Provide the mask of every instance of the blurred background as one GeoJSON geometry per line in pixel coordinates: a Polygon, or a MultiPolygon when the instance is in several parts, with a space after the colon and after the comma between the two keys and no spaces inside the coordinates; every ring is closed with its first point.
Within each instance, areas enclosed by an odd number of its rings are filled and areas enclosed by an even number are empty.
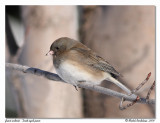
{"type": "MultiPolygon", "coordinates": [[[[6,57],[6,62],[15,63],[37,68],[52,72],[55,72],[52,63],[52,58],[44,56],[49,50],[51,43],[58,38],[63,37],[69,37],[74,39],[80,41],[96,52],[102,57],[106,59],[117,70],[124,76],[119,80],[131,89],[135,89],[145,78],[150,71],[152,75],[149,81],[138,93],[141,97],[145,97],[150,87],[155,79],[155,6],[6,6],[6,15],[5,19],[6,23],[6,43],[5,47],[6,57]]],[[[24,74],[20,72],[6,69],[6,118],[14,117],[25,118],[155,118],[155,105],[137,104],[123,111],[119,110],[120,99],[84,89],[80,89],[77,92],[74,87],[68,84],[51,81],[38,76],[24,74]]],[[[123,91],[112,83],[106,81],[101,84],[103,86],[123,93],[123,91]]],[[[155,93],[153,91],[150,98],[155,99],[155,93]]]]}

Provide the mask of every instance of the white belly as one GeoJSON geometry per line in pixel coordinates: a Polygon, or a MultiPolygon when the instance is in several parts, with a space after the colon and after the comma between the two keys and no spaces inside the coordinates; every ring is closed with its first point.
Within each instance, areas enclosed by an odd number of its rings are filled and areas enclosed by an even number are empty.
{"type": "Polygon", "coordinates": [[[96,85],[100,84],[103,80],[107,78],[107,76],[111,76],[109,74],[105,73],[104,74],[102,77],[96,77],[96,75],[93,75],[88,72],[75,64],[76,63],[72,64],[70,63],[72,62],[65,62],[61,63],[58,69],[56,69],[57,74],[65,81],[68,83],[75,85],[78,85],[76,84],[80,81],[84,81],[88,83],[96,85]]]}

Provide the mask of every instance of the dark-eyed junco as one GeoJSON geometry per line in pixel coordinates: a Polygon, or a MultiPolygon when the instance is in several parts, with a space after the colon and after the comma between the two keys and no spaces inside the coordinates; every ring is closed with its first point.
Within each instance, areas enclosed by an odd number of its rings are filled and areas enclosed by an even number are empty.
{"type": "Polygon", "coordinates": [[[51,46],[50,45],[50,50],[46,55],[51,54],[49,55],[53,55],[53,63],[57,73],[63,80],[75,86],[76,87],[79,82],[86,82],[90,84],[97,85],[101,84],[102,81],[105,80],[112,82],[117,85],[122,89],[128,93],[130,93],[130,90],[115,78],[121,75],[117,72],[109,63],[99,56],[94,52],[90,49],[81,43],[75,40],[71,39],[67,37],[62,37],[53,42],[51,46]]]}

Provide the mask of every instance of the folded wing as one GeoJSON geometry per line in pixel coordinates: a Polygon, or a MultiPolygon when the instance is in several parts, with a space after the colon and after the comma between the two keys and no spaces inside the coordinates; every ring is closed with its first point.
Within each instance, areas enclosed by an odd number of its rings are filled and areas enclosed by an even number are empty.
{"type": "Polygon", "coordinates": [[[83,58],[83,61],[87,61],[86,63],[96,69],[102,70],[102,71],[110,73],[113,77],[119,77],[120,75],[121,74],[117,72],[112,66],[113,65],[111,65],[105,60],[101,57],[99,56],[88,48],[79,48],[75,47],[77,48],[72,48],[72,50],[76,50],[77,52],[81,53],[86,56],[84,60],[83,58]]]}

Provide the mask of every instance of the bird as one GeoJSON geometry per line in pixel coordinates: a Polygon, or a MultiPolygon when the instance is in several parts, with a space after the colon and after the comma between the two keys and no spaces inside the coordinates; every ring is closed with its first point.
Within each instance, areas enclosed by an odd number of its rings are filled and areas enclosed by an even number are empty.
{"type": "Polygon", "coordinates": [[[80,83],[84,82],[88,84],[96,85],[100,85],[104,79],[105,80],[106,80],[113,83],[118,86],[123,90],[128,93],[132,92],[125,85],[120,82],[117,78],[121,76],[121,74],[115,70],[115,69],[112,65],[89,48],[80,42],[70,38],[66,37],[61,37],[56,40],[51,44],[49,52],[45,55],[49,55],[53,56],[53,64],[58,75],[66,82],[73,85],[76,89],[77,91],[77,85],[80,83]]]}

